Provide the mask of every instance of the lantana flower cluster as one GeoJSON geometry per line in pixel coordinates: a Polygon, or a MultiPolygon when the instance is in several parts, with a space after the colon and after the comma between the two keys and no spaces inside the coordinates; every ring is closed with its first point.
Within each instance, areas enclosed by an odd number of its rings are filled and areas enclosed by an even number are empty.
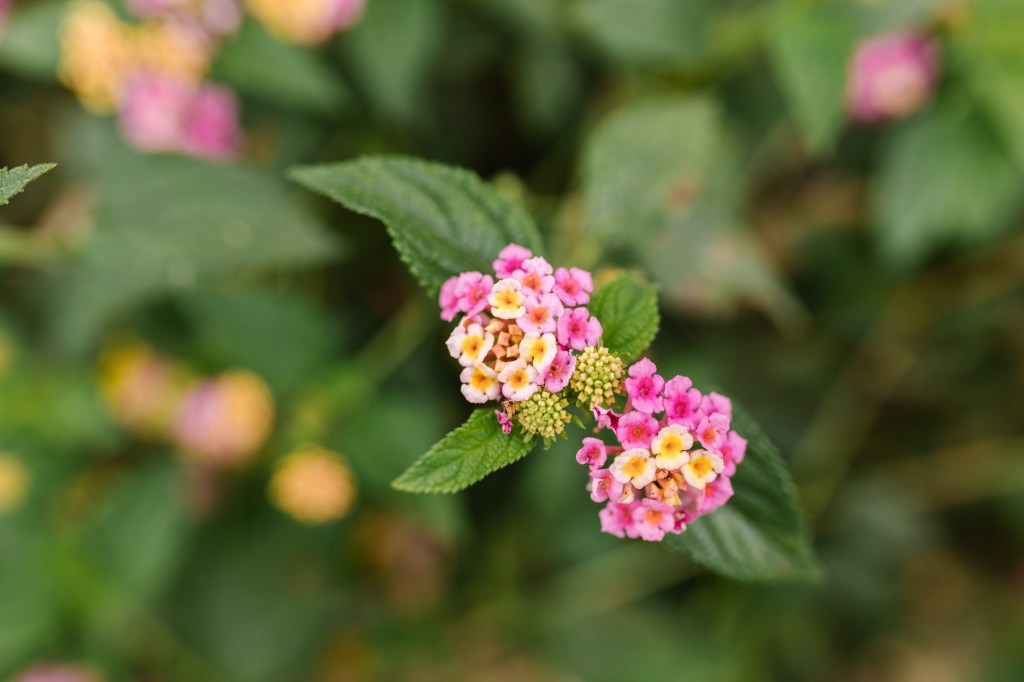
{"type": "Polygon", "coordinates": [[[733,494],[731,478],[745,454],[747,441],[730,428],[732,408],[730,399],[715,393],[701,394],[684,375],[665,380],[657,374],[655,363],[645,358],[630,366],[625,384],[627,400],[622,414],[599,407],[593,408],[599,431],[611,431],[619,444],[609,445],[599,438],[585,438],[576,458],[579,463],[589,467],[590,481],[588,487],[593,501],[606,504],[599,514],[602,531],[617,536],[659,541],[668,533],[681,534],[689,523],[725,504],[733,494]]]}
{"type": "Polygon", "coordinates": [[[571,396],[586,406],[602,403],[611,398],[622,377],[622,361],[598,347],[603,331],[600,322],[587,307],[594,288],[591,273],[577,268],[555,268],[546,260],[520,245],[510,244],[500,252],[493,264],[494,273],[464,272],[446,281],[440,289],[441,318],[449,322],[462,315],[447,341],[448,352],[464,367],[460,376],[463,396],[471,403],[503,402],[496,414],[506,434],[511,432],[514,419],[529,434],[552,439],[563,432],[565,424],[572,419],[567,410],[571,396]]]}

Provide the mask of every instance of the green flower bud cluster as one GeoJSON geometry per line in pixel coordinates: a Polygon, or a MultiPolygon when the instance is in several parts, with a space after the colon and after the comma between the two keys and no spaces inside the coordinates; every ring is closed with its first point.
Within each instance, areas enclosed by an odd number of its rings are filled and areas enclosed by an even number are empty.
{"type": "Polygon", "coordinates": [[[588,347],[578,357],[575,371],[569,385],[578,395],[579,404],[584,407],[614,403],[616,394],[622,392],[625,371],[622,359],[612,353],[605,347],[596,348],[588,347]]]}
{"type": "Polygon", "coordinates": [[[551,440],[564,431],[565,426],[571,419],[571,415],[567,412],[568,400],[560,393],[553,393],[545,388],[541,387],[528,399],[517,404],[516,416],[524,429],[527,433],[541,436],[546,440],[551,440]]]}

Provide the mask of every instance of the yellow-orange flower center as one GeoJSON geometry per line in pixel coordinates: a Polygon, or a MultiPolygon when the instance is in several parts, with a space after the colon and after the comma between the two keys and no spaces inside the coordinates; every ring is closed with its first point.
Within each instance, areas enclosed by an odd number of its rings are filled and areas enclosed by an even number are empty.
{"type": "Polygon", "coordinates": [[[623,473],[632,478],[634,478],[640,475],[644,472],[646,464],[646,459],[642,457],[633,457],[626,461],[622,468],[623,473]]]}

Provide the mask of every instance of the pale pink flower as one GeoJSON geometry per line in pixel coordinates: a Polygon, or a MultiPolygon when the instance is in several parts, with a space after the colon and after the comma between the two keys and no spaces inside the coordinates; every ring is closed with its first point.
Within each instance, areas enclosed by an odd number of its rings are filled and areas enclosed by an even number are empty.
{"type": "Polygon", "coordinates": [[[481,404],[498,398],[501,388],[497,374],[489,368],[483,365],[478,365],[471,367],[467,367],[460,373],[460,381],[462,382],[461,391],[468,402],[475,404],[481,404]]]}
{"type": "Polygon", "coordinates": [[[693,437],[686,428],[676,424],[662,428],[652,442],[651,452],[655,457],[657,466],[667,471],[672,471],[677,469],[688,460],[687,452],[693,445],[693,437]]]}
{"type": "Polygon", "coordinates": [[[609,469],[592,469],[590,471],[590,481],[587,486],[592,500],[598,503],[611,500],[616,501],[622,496],[624,487],[623,484],[616,481],[609,469]]]}
{"type": "Polygon", "coordinates": [[[697,518],[705,515],[717,509],[722,506],[733,496],[734,492],[729,476],[722,476],[708,483],[704,488],[703,495],[698,504],[695,512],[692,518],[697,518]]]}
{"type": "Polygon", "coordinates": [[[696,389],[692,388],[692,382],[688,377],[678,376],[666,382],[664,391],[663,407],[667,421],[672,424],[679,424],[691,430],[695,429],[699,422],[700,416],[699,408],[702,401],[702,394],[696,389]]]}
{"type": "Polygon", "coordinates": [[[505,397],[516,402],[528,399],[539,388],[535,381],[537,374],[536,369],[524,360],[520,359],[507,365],[499,375],[499,380],[503,383],[502,392],[505,397]]]}
{"type": "Polygon", "coordinates": [[[524,291],[534,296],[540,296],[552,292],[555,281],[552,275],[553,268],[543,257],[534,257],[524,261],[521,270],[514,277],[521,282],[524,291]]]}
{"type": "Polygon", "coordinates": [[[727,433],[729,429],[729,419],[724,415],[717,413],[702,418],[695,430],[696,439],[706,448],[716,452],[720,450],[721,445],[725,442],[727,433]]]}
{"type": "Polygon", "coordinates": [[[7,24],[7,18],[11,8],[12,0],[0,0],[0,38],[7,24]]]}
{"type": "Polygon", "coordinates": [[[365,8],[366,0],[328,0],[330,4],[331,16],[331,24],[336,31],[343,31],[355,25],[361,17],[365,8]]]}
{"type": "Polygon", "coordinates": [[[859,121],[874,122],[904,118],[915,112],[930,98],[935,87],[939,68],[939,53],[937,44],[930,36],[914,31],[893,31],[868,38],[860,43],[851,61],[847,86],[847,108],[851,117],[859,121]]]}
{"type": "Polygon", "coordinates": [[[183,77],[168,74],[140,73],[126,81],[122,94],[118,112],[118,120],[122,134],[131,145],[144,151],[153,152],[178,151],[182,145],[184,121],[195,93],[195,85],[183,77]]]}
{"type": "Polygon", "coordinates": [[[529,296],[525,302],[526,313],[516,320],[518,325],[524,332],[534,332],[543,333],[556,331],[556,320],[564,311],[564,307],[556,295],[548,293],[541,296],[529,296]]]}
{"type": "Polygon", "coordinates": [[[576,454],[577,463],[589,465],[590,469],[596,469],[604,465],[607,458],[607,449],[605,443],[600,439],[588,437],[583,439],[583,446],[576,454]]]}
{"type": "Polygon", "coordinates": [[[129,10],[142,19],[183,22],[184,23],[195,22],[205,31],[214,36],[222,36],[233,33],[237,30],[241,20],[241,9],[235,0],[125,0],[129,10]]]}
{"type": "Polygon", "coordinates": [[[495,340],[494,335],[484,330],[482,326],[476,323],[461,323],[454,328],[446,344],[452,357],[457,359],[462,366],[469,367],[482,363],[493,346],[495,340]]]}
{"type": "Polygon", "coordinates": [[[675,524],[674,512],[673,508],[662,502],[651,499],[642,499],[634,507],[632,513],[634,526],[640,538],[646,541],[659,541],[663,539],[666,532],[672,532],[675,524]]]}
{"type": "Polygon", "coordinates": [[[552,362],[540,375],[540,381],[544,384],[545,388],[553,393],[557,393],[563,390],[568,384],[575,370],[576,364],[576,357],[568,351],[560,350],[556,352],[552,362]]]}
{"type": "Polygon", "coordinates": [[[622,446],[627,449],[642,448],[650,448],[652,440],[657,434],[659,430],[658,422],[651,416],[638,411],[632,411],[620,417],[616,429],[616,435],[622,446]]]}
{"type": "Polygon", "coordinates": [[[594,289],[592,277],[590,273],[584,270],[576,268],[559,268],[554,275],[555,282],[554,287],[554,292],[566,306],[578,306],[587,304],[594,289]]]}
{"type": "Polygon", "coordinates": [[[688,485],[697,490],[703,490],[707,484],[713,482],[724,469],[724,463],[720,455],[706,450],[695,450],[690,453],[689,462],[683,465],[680,469],[688,485]]]}
{"type": "Polygon", "coordinates": [[[510,244],[498,253],[498,259],[493,262],[493,267],[497,276],[502,279],[514,277],[518,273],[522,272],[523,262],[533,256],[532,252],[527,248],[514,244],[510,244]]]}
{"type": "Polygon", "coordinates": [[[495,284],[487,297],[487,301],[491,308],[491,316],[507,320],[514,320],[522,316],[526,311],[524,304],[526,298],[523,292],[521,283],[513,278],[507,278],[499,281],[495,284]]]}
{"type": "Polygon", "coordinates": [[[726,437],[719,447],[719,451],[723,458],[725,464],[724,473],[727,476],[731,476],[735,473],[736,467],[743,459],[745,455],[747,444],[747,440],[734,431],[729,431],[726,437]]]}
{"type": "Polygon", "coordinates": [[[643,448],[637,448],[628,450],[616,456],[609,468],[615,480],[624,485],[632,484],[638,491],[650,483],[654,481],[657,470],[656,464],[649,451],[643,448]]]}
{"type": "Polygon", "coordinates": [[[656,374],[656,366],[646,357],[629,367],[629,378],[626,379],[625,384],[628,397],[633,408],[644,413],[651,414],[662,411],[663,407],[663,401],[661,393],[665,385],[664,379],[656,374]]]}
{"type": "Polygon", "coordinates": [[[576,308],[572,309],[566,309],[558,319],[557,325],[558,341],[561,346],[578,350],[582,350],[588,347],[596,346],[601,337],[603,330],[600,323],[596,317],[592,317],[586,308],[576,308]]]}
{"type": "Polygon", "coordinates": [[[601,531],[621,538],[625,537],[636,538],[639,534],[634,522],[633,515],[635,504],[622,504],[615,502],[609,502],[599,513],[601,531]]]}
{"type": "Polygon", "coordinates": [[[544,372],[554,361],[558,348],[554,334],[548,333],[540,334],[532,332],[525,334],[519,345],[519,357],[532,365],[538,373],[544,372]]]}
{"type": "Polygon", "coordinates": [[[35,666],[22,672],[14,677],[10,678],[10,682],[99,682],[100,678],[94,673],[81,667],[70,665],[44,665],[35,666]]]}
{"type": "Polygon", "coordinates": [[[243,138],[239,122],[239,110],[238,101],[232,90],[212,84],[205,84],[195,94],[186,110],[182,126],[181,152],[198,157],[219,160],[229,159],[237,156],[241,149],[243,138]]]}

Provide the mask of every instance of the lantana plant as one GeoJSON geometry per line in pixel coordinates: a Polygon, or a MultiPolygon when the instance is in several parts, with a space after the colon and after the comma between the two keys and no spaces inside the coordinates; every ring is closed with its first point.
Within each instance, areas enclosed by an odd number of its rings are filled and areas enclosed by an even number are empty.
{"type": "Polygon", "coordinates": [[[392,483],[397,489],[422,493],[454,493],[525,457],[541,443],[547,448],[560,437],[576,440],[576,461],[589,469],[575,493],[605,505],[599,514],[601,530],[616,536],[664,542],[715,571],[738,578],[755,580],[811,578],[818,572],[794,486],[779,455],[752,420],[721,393],[699,391],[685,375],[665,379],[647,353],[659,327],[656,288],[635,274],[608,267],[594,274],[571,263],[550,263],[535,224],[518,205],[466,171],[404,158],[372,157],[337,164],[297,169],[292,174],[298,182],[386,225],[398,252],[427,292],[438,301],[441,319],[452,325],[438,362],[449,362],[461,381],[461,395],[476,408],[465,423],[445,436],[392,483]]]}

